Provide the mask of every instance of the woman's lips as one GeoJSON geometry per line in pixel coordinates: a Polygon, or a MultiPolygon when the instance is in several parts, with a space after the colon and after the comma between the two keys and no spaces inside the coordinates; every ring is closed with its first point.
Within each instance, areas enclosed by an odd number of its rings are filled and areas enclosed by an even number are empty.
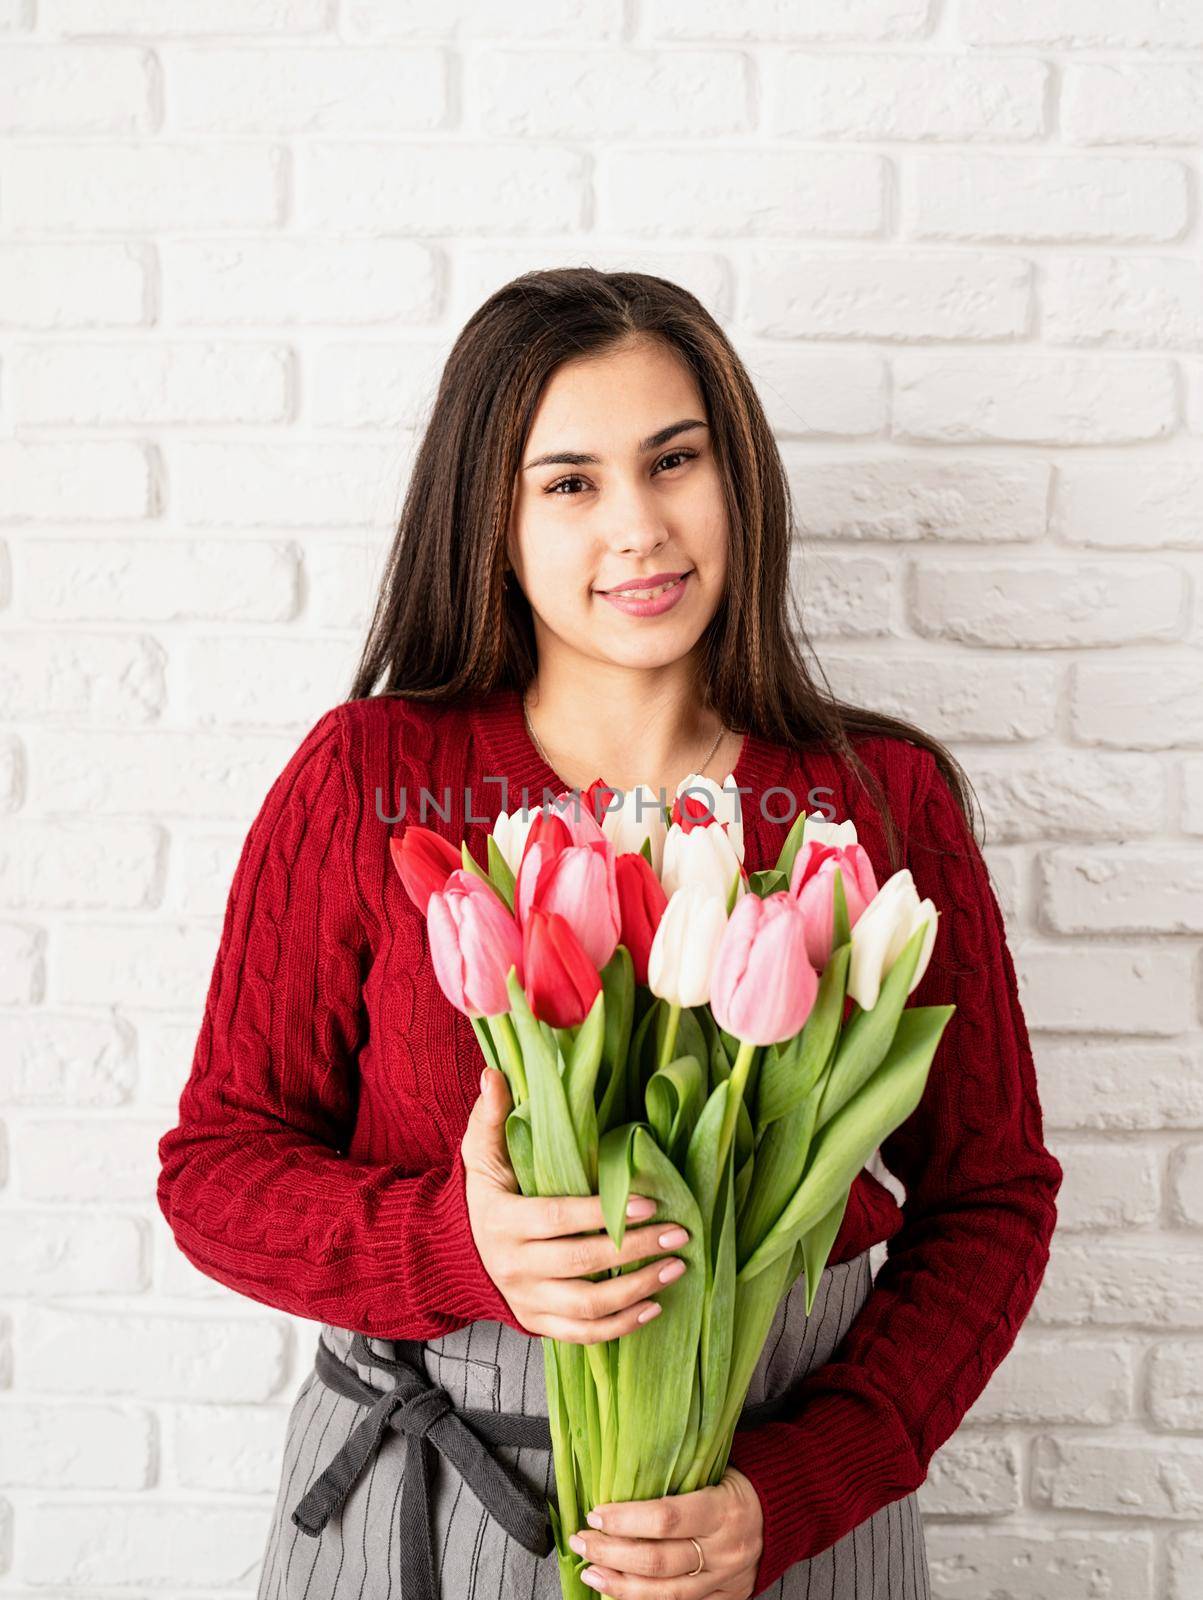
{"type": "Polygon", "coordinates": [[[688,572],[678,579],[666,585],[658,586],[658,590],[650,594],[642,594],[638,591],[610,592],[598,591],[604,599],[626,614],[638,616],[655,616],[669,610],[678,603],[682,596],[687,582],[693,572],[688,572]]]}

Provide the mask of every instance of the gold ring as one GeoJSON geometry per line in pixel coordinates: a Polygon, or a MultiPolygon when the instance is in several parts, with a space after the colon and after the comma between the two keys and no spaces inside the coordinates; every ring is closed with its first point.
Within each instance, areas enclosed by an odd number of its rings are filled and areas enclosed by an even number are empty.
{"type": "Polygon", "coordinates": [[[687,1536],[697,1552],[698,1556],[698,1566],[690,1572],[684,1575],[692,1576],[701,1572],[704,1568],[704,1558],[697,1540],[691,1536],[687,1536]]]}

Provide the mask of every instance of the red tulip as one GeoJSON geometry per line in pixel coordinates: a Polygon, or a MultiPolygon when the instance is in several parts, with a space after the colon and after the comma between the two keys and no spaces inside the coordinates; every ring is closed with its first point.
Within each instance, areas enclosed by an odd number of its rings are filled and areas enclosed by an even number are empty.
{"type": "Polygon", "coordinates": [[[407,894],[416,907],[425,915],[431,893],[442,889],[451,873],[463,867],[462,852],[440,835],[421,825],[410,823],[400,837],[394,836],[389,839],[390,854],[407,894]]]}
{"type": "Polygon", "coordinates": [[[449,875],[442,890],[431,893],[427,909],[427,925],[433,965],[440,987],[454,1006],[471,1017],[492,1016],[511,1010],[506,981],[510,968],[516,966],[518,979],[522,982],[524,966],[521,934],[517,923],[489,883],[462,867],[449,875]]]}
{"type": "Polygon", "coordinates": [[[599,777],[582,794],[582,812],[595,821],[604,829],[604,819],[610,814],[613,800],[620,792],[605,784],[599,777]]]}
{"type": "Polygon", "coordinates": [[[602,987],[599,975],[566,919],[554,912],[533,906],[523,927],[523,949],[524,985],[531,1010],[536,1018],[555,1027],[575,1027],[584,1020],[602,987]]]}
{"type": "Polygon", "coordinates": [[[636,982],[645,986],[648,981],[648,961],[653,939],[667,905],[667,896],[651,865],[642,853],[624,852],[617,855],[615,865],[616,885],[620,911],[621,942],[631,954],[636,982]]]}

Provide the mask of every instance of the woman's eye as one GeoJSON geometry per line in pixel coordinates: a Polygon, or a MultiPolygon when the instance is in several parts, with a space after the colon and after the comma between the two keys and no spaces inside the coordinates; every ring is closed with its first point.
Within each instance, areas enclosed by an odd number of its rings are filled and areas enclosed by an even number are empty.
{"type": "MultiPolygon", "coordinates": [[[[657,463],[657,468],[661,467],[667,461],[679,460],[684,461],[696,458],[697,452],[692,450],[679,449],[667,453],[657,463]]],[[[586,481],[579,475],[574,474],[564,478],[549,486],[545,492],[549,494],[556,494],[570,484],[578,484],[586,481]]]]}
{"type": "Polygon", "coordinates": [[[576,475],[559,480],[548,488],[545,492],[549,494],[556,494],[568,484],[579,483],[584,481],[576,475]]]}

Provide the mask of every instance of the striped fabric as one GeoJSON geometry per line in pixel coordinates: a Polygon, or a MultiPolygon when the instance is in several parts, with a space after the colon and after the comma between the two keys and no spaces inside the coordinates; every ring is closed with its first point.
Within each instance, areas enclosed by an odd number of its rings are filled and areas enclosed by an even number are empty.
{"type": "MultiPolygon", "coordinates": [[[[343,1506],[315,1540],[291,1523],[290,1512],[346,1439],[366,1407],[331,1391],[312,1370],[300,1386],[288,1420],[279,1489],[257,1591],[259,1600],[401,1600],[398,1505],[403,1475],[404,1446],[399,1436],[388,1437],[343,1506]]],[[[930,1600],[929,1574],[917,1496],[913,1493],[883,1507],[824,1552],[792,1566],[762,1594],[764,1600],[930,1600]]],[[[538,1559],[505,1533],[449,1464],[436,1453],[433,1493],[436,1562],[443,1600],[560,1600],[560,1585],[555,1552],[538,1559]]],[[[547,1416],[542,1342],[497,1321],[479,1321],[423,1345],[425,1369],[459,1406],[547,1416]]],[[[779,1306],[749,1389],[749,1404],[771,1398],[829,1359],[870,1293],[873,1275],[868,1251],[824,1270],[810,1319],[805,1315],[805,1277],[801,1274],[779,1306]]],[[[497,1454],[540,1493],[555,1495],[552,1452],[498,1445],[497,1454]]],[[[322,1323],[319,1336],[342,1361],[349,1361],[353,1332],[322,1323]]],[[[354,1370],[378,1388],[391,1388],[392,1376],[377,1367],[352,1363],[354,1370]]],[[[391,1356],[392,1341],[368,1339],[375,1353],[391,1356]]]]}

